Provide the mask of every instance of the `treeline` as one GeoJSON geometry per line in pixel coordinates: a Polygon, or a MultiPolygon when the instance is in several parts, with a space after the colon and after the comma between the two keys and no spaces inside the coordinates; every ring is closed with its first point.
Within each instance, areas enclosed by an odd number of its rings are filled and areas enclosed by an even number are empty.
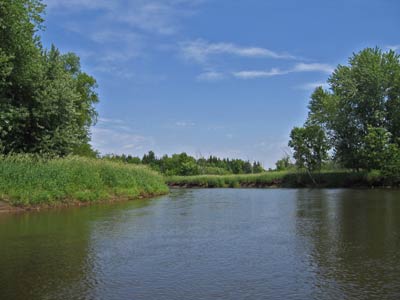
{"type": "Polygon", "coordinates": [[[0,154],[25,153],[36,153],[57,156],[64,156],[72,153],[90,156],[96,155],[88,143],[90,139],[89,128],[95,123],[97,115],[94,106],[99,100],[95,90],[97,86],[95,79],[81,70],[79,57],[72,53],[62,54],[54,45],[49,49],[44,48],[41,42],[39,33],[43,26],[43,16],[45,6],[40,0],[0,0],[0,154]]]}
{"type": "Polygon", "coordinates": [[[174,154],[171,156],[165,155],[159,158],[155,155],[154,151],[150,151],[141,158],[129,155],[107,155],[103,158],[110,160],[121,161],[130,164],[142,164],[150,166],[151,168],[160,172],[168,176],[178,175],[183,176],[207,174],[212,175],[241,174],[245,174],[260,173],[265,171],[260,162],[252,162],[239,159],[220,158],[213,156],[206,158],[199,158],[197,159],[185,153],[178,154],[174,154]]]}
{"type": "Polygon", "coordinates": [[[290,134],[289,146],[293,148],[296,165],[300,168],[305,168],[310,174],[321,169],[322,165],[328,161],[332,161],[343,167],[357,171],[364,170],[368,171],[377,170],[390,182],[400,182],[400,56],[392,50],[385,52],[378,48],[367,48],[349,58],[349,65],[339,65],[328,79],[329,89],[317,88],[311,96],[308,117],[303,127],[295,127],[290,134]]]}

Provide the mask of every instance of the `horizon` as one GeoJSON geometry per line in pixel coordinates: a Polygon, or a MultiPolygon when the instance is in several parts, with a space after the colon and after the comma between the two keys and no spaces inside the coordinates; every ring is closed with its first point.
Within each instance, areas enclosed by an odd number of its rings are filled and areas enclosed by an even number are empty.
{"type": "Polygon", "coordinates": [[[92,146],[103,154],[123,154],[141,157],[151,149],[158,156],[184,152],[195,157],[212,155],[224,158],[237,158],[261,162],[265,169],[269,168],[288,151],[289,132],[295,126],[301,126],[306,118],[308,101],[313,89],[319,85],[326,87],[326,81],[337,64],[347,64],[348,57],[366,47],[379,47],[385,51],[391,49],[399,52],[400,42],[396,29],[400,26],[397,15],[400,5],[397,1],[364,1],[356,0],[325,3],[314,0],[301,3],[294,1],[235,1],[197,0],[111,1],[46,0],[47,7],[45,24],[47,28],[41,35],[46,48],[53,43],[63,52],[75,52],[80,56],[83,70],[98,79],[100,103],[97,107],[99,114],[98,124],[92,128],[92,146]]]}

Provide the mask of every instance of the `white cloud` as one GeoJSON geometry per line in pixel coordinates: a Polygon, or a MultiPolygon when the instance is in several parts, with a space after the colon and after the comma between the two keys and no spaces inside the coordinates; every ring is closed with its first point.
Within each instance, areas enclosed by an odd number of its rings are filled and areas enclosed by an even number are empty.
{"type": "Polygon", "coordinates": [[[275,68],[272,69],[267,71],[249,70],[234,72],[233,71],[233,76],[237,78],[244,79],[250,79],[266,77],[270,77],[279,75],[283,75],[289,73],[289,71],[285,71],[275,68]]]}
{"type": "Polygon", "coordinates": [[[259,57],[263,58],[284,59],[295,59],[295,57],[289,54],[285,53],[279,53],[265,48],[255,47],[244,47],[236,45],[232,43],[210,43],[206,41],[201,39],[197,39],[197,40],[181,43],[180,47],[183,54],[187,59],[191,59],[197,62],[202,63],[206,62],[209,56],[214,55],[220,55],[225,54],[238,56],[243,57],[259,57]]]}
{"type": "Polygon", "coordinates": [[[223,73],[214,71],[207,71],[202,73],[197,76],[197,80],[202,81],[218,81],[225,78],[225,76],[223,73]]]}
{"type": "Polygon", "coordinates": [[[293,72],[321,72],[325,73],[330,74],[334,71],[334,67],[330,65],[326,64],[316,63],[298,63],[300,64],[296,64],[294,68],[290,71],[293,72]]]}
{"type": "Polygon", "coordinates": [[[99,118],[98,121],[99,125],[100,123],[109,124],[124,124],[125,122],[123,120],[119,119],[102,118],[99,118]]]}
{"type": "Polygon", "coordinates": [[[270,77],[275,76],[288,74],[292,73],[307,72],[319,72],[326,73],[330,74],[335,69],[331,65],[318,63],[298,63],[294,67],[290,69],[284,70],[278,68],[274,68],[270,70],[245,70],[233,72],[232,75],[237,78],[242,79],[250,79],[270,77]]]}
{"type": "Polygon", "coordinates": [[[146,77],[145,82],[149,83],[148,77],[160,77],[160,75],[148,74],[137,74],[134,69],[139,57],[143,59],[149,56],[153,50],[157,50],[157,46],[154,42],[154,36],[172,35],[180,31],[182,20],[195,14],[204,0],[80,0],[44,0],[48,7],[48,14],[58,18],[60,26],[73,33],[79,35],[83,47],[89,43],[96,43],[94,51],[89,51],[85,48],[80,49],[86,54],[82,61],[93,71],[137,82],[143,82],[142,77],[146,77]],[[90,17],[82,19],[82,12],[90,13],[90,17]]]}

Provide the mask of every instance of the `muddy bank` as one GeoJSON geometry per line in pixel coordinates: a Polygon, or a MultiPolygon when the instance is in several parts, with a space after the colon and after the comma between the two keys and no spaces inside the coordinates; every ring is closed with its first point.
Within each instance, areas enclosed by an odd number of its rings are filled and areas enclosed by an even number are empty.
{"type": "Polygon", "coordinates": [[[278,188],[369,188],[399,188],[399,182],[392,180],[388,180],[376,174],[364,172],[352,172],[345,171],[341,172],[323,172],[316,174],[312,177],[307,173],[275,172],[268,172],[259,174],[239,175],[210,175],[188,176],[175,176],[166,178],[166,182],[170,188],[278,188]]]}
{"type": "Polygon", "coordinates": [[[11,213],[15,213],[32,212],[45,210],[56,209],[61,209],[75,207],[84,207],[92,205],[105,204],[138,200],[144,199],[148,199],[158,197],[168,193],[158,193],[156,194],[149,194],[141,195],[138,197],[128,197],[124,196],[118,197],[114,197],[107,199],[94,201],[90,201],[84,202],[76,200],[67,200],[60,202],[49,204],[28,205],[22,206],[16,206],[12,205],[6,201],[0,199],[0,214],[11,213]]]}
{"type": "Polygon", "coordinates": [[[26,211],[22,208],[13,206],[8,203],[8,202],[0,200],[0,214],[4,213],[21,212],[26,211]]]}

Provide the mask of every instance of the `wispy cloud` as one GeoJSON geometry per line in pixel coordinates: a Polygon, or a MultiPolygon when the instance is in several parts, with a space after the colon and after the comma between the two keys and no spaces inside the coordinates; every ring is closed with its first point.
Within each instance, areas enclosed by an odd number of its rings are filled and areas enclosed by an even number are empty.
{"type": "Polygon", "coordinates": [[[249,79],[265,77],[270,77],[280,75],[288,74],[290,72],[288,71],[281,70],[277,68],[273,68],[273,69],[265,71],[255,70],[248,70],[233,72],[233,76],[237,78],[244,79],[249,79]]]}
{"type": "Polygon", "coordinates": [[[181,43],[180,48],[185,58],[193,60],[197,62],[202,63],[206,62],[209,57],[213,55],[231,55],[243,57],[257,57],[262,58],[285,59],[296,59],[296,57],[287,53],[282,53],[273,51],[269,49],[260,47],[245,47],[241,46],[231,43],[211,43],[207,41],[201,39],[197,39],[197,40],[181,43]]]}
{"type": "Polygon", "coordinates": [[[203,1],[199,0],[154,0],[150,1],[144,0],[132,0],[128,1],[116,0],[47,0],[46,3],[50,12],[69,13],[85,10],[98,11],[102,13],[100,21],[104,23],[108,22],[113,23],[118,23],[126,25],[136,29],[153,33],[168,35],[176,33],[179,29],[179,19],[190,16],[195,13],[196,9],[203,1]]]}
{"type": "Polygon", "coordinates": [[[310,82],[312,83],[307,83],[296,86],[297,89],[306,90],[306,91],[315,90],[316,88],[321,86],[322,88],[327,89],[329,88],[329,84],[325,82],[310,82]]]}
{"type": "Polygon", "coordinates": [[[237,78],[242,79],[250,79],[270,77],[275,76],[284,75],[292,73],[307,72],[320,72],[329,74],[333,72],[334,68],[333,66],[327,64],[315,63],[298,63],[293,67],[289,69],[283,70],[284,69],[275,68],[268,70],[245,70],[233,72],[232,75],[237,78]]]}
{"type": "Polygon", "coordinates": [[[99,150],[103,154],[111,154],[109,153],[120,154],[125,153],[129,150],[132,151],[136,150],[140,150],[144,148],[149,149],[153,148],[155,143],[153,138],[131,133],[125,132],[112,128],[106,128],[94,127],[92,130],[92,141],[91,143],[95,149],[99,150]]]}
{"type": "Polygon", "coordinates": [[[103,129],[109,129],[126,132],[129,133],[134,132],[134,130],[132,124],[123,120],[119,119],[103,118],[99,118],[97,123],[96,128],[103,129]]]}
{"type": "Polygon", "coordinates": [[[223,73],[214,71],[205,71],[197,76],[197,80],[202,81],[217,81],[221,80],[225,78],[225,76],[223,73]]]}
{"type": "MultiPolygon", "coordinates": [[[[204,0],[99,0],[44,0],[48,7],[48,15],[58,16],[59,26],[69,31],[79,35],[79,39],[83,41],[82,46],[87,55],[83,59],[84,63],[89,65],[91,70],[110,76],[128,79],[135,82],[139,80],[134,71],[135,63],[139,62],[138,58],[142,59],[151,56],[153,51],[157,51],[157,42],[172,36],[180,31],[183,21],[197,12],[204,0]],[[97,51],[86,51],[90,48],[95,48],[97,51]],[[82,14],[88,15],[82,20],[82,14]]],[[[149,78],[149,74],[140,74],[149,78]]]]}
{"type": "Polygon", "coordinates": [[[113,1],[103,0],[46,0],[44,1],[47,6],[48,11],[49,10],[57,10],[61,9],[65,11],[66,10],[87,9],[93,10],[94,9],[110,9],[114,6],[113,1]]]}
{"type": "Polygon", "coordinates": [[[321,72],[329,74],[333,72],[334,71],[334,67],[330,65],[326,64],[318,63],[300,63],[295,65],[291,72],[321,72]]]}
{"type": "Polygon", "coordinates": [[[123,120],[119,119],[102,118],[99,118],[98,121],[99,124],[103,123],[104,124],[124,124],[125,122],[123,120]]]}
{"type": "Polygon", "coordinates": [[[92,142],[91,143],[95,149],[99,150],[103,154],[108,154],[115,153],[113,154],[132,153],[144,149],[148,150],[153,148],[155,144],[154,138],[150,136],[146,136],[141,134],[138,134],[131,123],[121,119],[107,118],[98,118],[98,124],[91,129],[92,142]]]}

